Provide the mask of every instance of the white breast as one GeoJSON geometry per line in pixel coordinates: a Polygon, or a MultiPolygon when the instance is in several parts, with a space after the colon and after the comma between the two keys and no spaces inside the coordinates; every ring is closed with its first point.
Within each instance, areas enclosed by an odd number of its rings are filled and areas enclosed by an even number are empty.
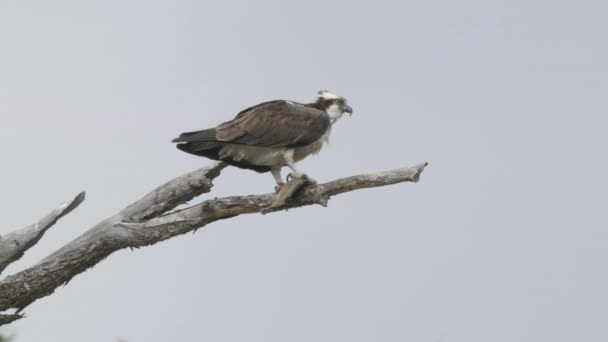
{"type": "MultiPolygon", "coordinates": [[[[243,160],[256,165],[267,166],[285,166],[286,164],[283,156],[287,149],[283,148],[274,148],[250,146],[237,144],[226,144],[219,152],[220,159],[230,158],[239,161],[243,160]]],[[[329,141],[330,128],[320,139],[306,146],[294,148],[294,160],[298,161],[302,160],[310,155],[319,153],[325,143],[329,141]]]]}
{"type": "Polygon", "coordinates": [[[250,146],[237,144],[228,144],[221,148],[219,153],[220,159],[232,158],[236,161],[244,160],[255,165],[266,166],[275,166],[284,165],[283,150],[282,148],[274,148],[250,146]]]}
{"type": "Polygon", "coordinates": [[[329,141],[329,136],[331,132],[331,127],[329,127],[326,133],[319,139],[311,144],[302,147],[298,147],[294,149],[294,157],[295,161],[299,161],[303,159],[312,154],[316,154],[320,152],[324,144],[329,141]]]}

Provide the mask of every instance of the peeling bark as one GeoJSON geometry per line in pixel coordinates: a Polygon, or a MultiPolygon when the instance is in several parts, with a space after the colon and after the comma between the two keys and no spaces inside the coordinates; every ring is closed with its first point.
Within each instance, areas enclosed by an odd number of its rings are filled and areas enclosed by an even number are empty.
{"type": "MultiPolygon", "coordinates": [[[[384,186],[404,182],[417,182],[427,163],[420,164],[412,167],[348,177],[322,184],[305,186],[287,199],[275,202],[276,194],[271,193],[260,195],[238,196],[210,199],[184,209],[171,212],[178,206],[203,193],[209,192],[213,186],[212,182],[226,165],[220,162],[206,168],[200,169],[177,178],[161,186],[116,214],[104,220],[36,265],[0,281],[0,312],[16,308],[18,313],[37,299],[52,294],[56,288],[68,282],[74,277],[92,267],[119,249],[147,246],[200,228],[215,221],[245,214],[271,212],[315,204],[326,206],[330,197],[347,192],[365,188],[384,186]]],[[[0,317],[0,325],[12,322],[20,317],[5,314],[0,317]]],[[[65,210],[58,218],[70,211],[65,210]]]]}
{"type": "Polygon", "coordinates": [[[84,201],[86,192],[82,192],[70,201],[66,202],[54,210],[45,217],[36,223],[30,225],[0,238],[0,274],[9,265],[13,262],[21,258],[27,250],[36,244],[42,237],[47,230],[51,227],[62,217],[69,213],[84,201]]]}

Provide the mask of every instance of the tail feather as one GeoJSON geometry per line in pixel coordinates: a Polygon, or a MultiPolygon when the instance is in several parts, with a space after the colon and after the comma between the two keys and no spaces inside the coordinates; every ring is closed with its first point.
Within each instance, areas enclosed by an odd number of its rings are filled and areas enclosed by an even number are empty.
{"type": "Polygon", "coordinates": [[[270,166],[256,165],[242,159],[236,160],[231,157],[220,157],[220,153],[223,146],[224,146],[228,143],[216,140],[216,129],[208,129],[199,131],[183,133],[172,141],[176,143],[180,143],[175,146],[180,150],[190,154],[204,157],[215,160],[221,160],[233,166],[245,169],[249,169],[260,173],[272,171],[270,166]]]}
{"type": "Polygon", "coordinates": [[[214,160],[221,160],[230,165],[240,168],[247,169],[262,173],[272,171],[270,166],[255,165],[245,160],[236,160],[231,157],[220,157],[221,148],[226,144],[219,142],[189,142],[187,143],[181,143],[177,145],[177,148],[187,153],[208,158],[214,160]]]}
{"type": "Polygon", "coordinates": [[[186,143],[181,143],[175,146],[179,149],[185,152],[196,155],[205,157],[216,160],[219,160],[219,151],[223,144],[214,142],[190,142],[186,143]]]}
{"type": "Polygon", "coordinates": [[[210,128],[212,129],[207,129],[199,131],[182,133],[180,136],[172,140],[172,142],[216,142],[216,132],[215,128],[210,128]]]}

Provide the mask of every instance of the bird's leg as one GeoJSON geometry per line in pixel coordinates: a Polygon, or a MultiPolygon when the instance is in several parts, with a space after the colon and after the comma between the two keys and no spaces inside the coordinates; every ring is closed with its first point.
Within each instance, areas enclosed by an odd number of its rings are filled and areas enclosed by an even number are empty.
{"type": "Polygon", "coordinates": [[[277,182],[276,193],[273,203],[268,207],[263,209],[261,213],[266,213],[271,211],[276,208],[283,206],[291,198],[304,186],[311,183],[316,184],[315,181],[298,171],[295,165],[293,154],[293,150],[286,150],[283,154],[285,164],[290,167],[293,172],[287,177],[287,182],[283,184],[280,173],[281,167],[271,167],[270,171],[277,182]],[[288,179],[291,175],[292,180],[288,179]]]}
{"type": "Polygon", "coordinates": [[[284,158],[287,165],[292,171],[287,177],[288,182],[290,178],[302,178],[306,179],[309,183],[316,184],[316,181],[312,178],[302,173],[296,168],[295,163],[293,156],[294,151],[292,149],[288,150],[284,153],[284,158]]]}
{"type": "Polygon", "coordinates": [[[271,169],[271,173],[275,180],[277,184],[275,187],[275,192],[277,192],[277,194],[280,190],[285,184],[282,179],[281,174],[281,168],[280,166],[278,167],[272,167],[271,169]]]}
{"type": "Polygon", "coordinates": [[[286,165],[293,171],[287,176],[288,182],[290,177],[293,178],[298,178],[302,177],[302,173],[296,168],[295,163],[293,156],[294,152],[293,149],[290,149],[283,154],[286,165]]]}

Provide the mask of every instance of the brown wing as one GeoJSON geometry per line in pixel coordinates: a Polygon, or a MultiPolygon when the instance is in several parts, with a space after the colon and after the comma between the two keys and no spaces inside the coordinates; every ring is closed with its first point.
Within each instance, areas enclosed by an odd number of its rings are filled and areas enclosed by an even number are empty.
{"type": "Polygon", "coordinates": [[[216,137],[217,141],[264,147],[294,147],[307,145],[314,142],[323,136],[331,124],[329,117],[325,112],[299,104],[280,100],[264,103],[247,109],[238,114],[233,120],[220,124],[216,129],[216,137]]]}

